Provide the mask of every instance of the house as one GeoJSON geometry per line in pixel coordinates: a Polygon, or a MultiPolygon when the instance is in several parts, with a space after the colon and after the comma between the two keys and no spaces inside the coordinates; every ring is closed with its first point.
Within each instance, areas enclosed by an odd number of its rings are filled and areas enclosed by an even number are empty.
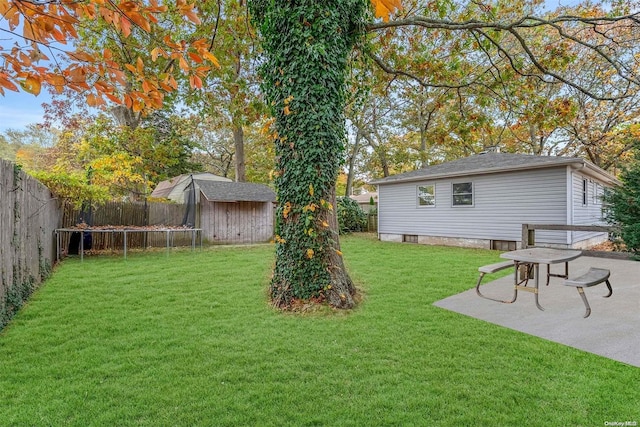
{"type": "Polygon", "coordinates": [[[351,195],[350,198],[356,201],[362,210],[366,213],[368,213],[373,210],[377,208],[378,197],[378,193],[372,192],[374,193],[364,193],[357,195],[351,195]],[[373,198],[373,204],[370,202],[373,198]]]}
{"type": "MultiPolygon", "coordinates": [[[[378,187],[378,232],[380,240],[511,250],[521,247],[522,223],[577,225],[606,225],[602,218],[602,199],[605,189],[621,184],[612,175],[580,158],[557,157],[502,153],[485,153],[373,181],[378,187]]],[[[535,243],[562,248],[583,248],[605,241],[608,234],[599,232],[553,231],[538,230],[535,243]]]]}
{"type": "Polygon", "coordinates": [[[185,174],[174,177],[168,180],[162,181],[157,185],[151,194],[151,197],[156,198],[165,198],[180,203],[185,203],[185,189],[188,187],[192,180],[207,181],[213,181],[232,182],[232,180],[206,172],[200,172],[202,173],[185,174]]]}
{"type": "Polygon", "coordinates": [[[275,192],[265,185],[249,183],[195,180],[194,183],[200,194],[198,222],[199,226],[203,231],[203,238],[212,243],[232,243],[237,244],[266,242],[272,240],[274,233],[274,204],[276,200],[275,192]]]}

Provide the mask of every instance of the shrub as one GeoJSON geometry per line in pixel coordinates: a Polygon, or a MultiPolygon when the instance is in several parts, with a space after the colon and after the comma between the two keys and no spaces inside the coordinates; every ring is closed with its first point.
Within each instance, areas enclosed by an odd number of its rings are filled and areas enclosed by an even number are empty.
{"type": "Polygon", "coordinates": [[[635,156],[633,161],[628,167],[624,168],[620,176],[622,185],[613,189],[605,195],[604,201],[608,206],[606,217],[607,222],[620,228],[619,234],[629,251],[633,252],[636,258],[640,256],[640,144],[636,144],[634,151],[635,156]]]}
{"type": "Polygon", "coordinates": [[[351,232],[366,231],[367,223],[367,217],[365,213],[356,201],[348,197],[340,197],[337,201],[337,214],[340,234],[345,234],[351,232]]]}

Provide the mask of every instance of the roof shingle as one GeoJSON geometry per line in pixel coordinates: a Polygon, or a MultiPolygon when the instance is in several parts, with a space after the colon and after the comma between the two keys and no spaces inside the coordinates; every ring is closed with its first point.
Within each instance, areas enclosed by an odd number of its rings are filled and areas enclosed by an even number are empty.
{"type": "MultiPolygon", "coordinates": [[[[533,169],[575,164],[579,166],[586,165],[604,175],[609,175],[604,171],[590,164],[581,158],[504,153],[487,153],[472,156],[392,176],[371,181],[371,184],[381,184],[447,177],[463,176],[502,172],[517,170],[533,169]]],[[[611,175],[611,179],[616,180],[611,175]]]]}
{"type": "Polygon", "coordinates": [[[268,202],[275,202],[276,198],[275,192],[266,185],[250,183],[212,181],[195,180],[205,198],[209,201],[234,202],[243,201],[268,202]]]}

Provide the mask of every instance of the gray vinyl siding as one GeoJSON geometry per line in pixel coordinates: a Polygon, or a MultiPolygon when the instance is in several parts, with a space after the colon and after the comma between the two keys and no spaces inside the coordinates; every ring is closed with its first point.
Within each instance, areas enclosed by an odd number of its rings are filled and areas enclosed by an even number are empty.
{"type": "MultiPolygon", "coordinates": [[[[600,201],[594,202],[593,192],[594,190],[594,183],[603,184],[591,178],[585,176],[575,171],[572,175],[572,182],[573,198],[572,196],[573,210],[572,221],[573,225],[607,225],[602,218],[602,205],[600,201]],[[582,189],[584,179],[587,179],[587,202],[585,206],[583,203],[583,193],[582,189]]],[[[602,233],[586,232],[573,232],[573,241],[582,241],[597,236],[602,235],[602,233]]]]}
{"type": "MultiPolygon", "coordinates": [[[[420,235],[445,237],[521,241],[521,224],[531,223],[567,224],[567,167],[478,175],[463,178],[429,180],[379,185],[379,233],[420,235]],[[452,185],[453,183],[473,182],[473,206],[452,206],[452,185]],[[417,186],[435,184],[435,207],[422,207],[417,205],[417,186]]],[[[535,239],[541,243],[567,244],[567,233],[554,231],[538,231],[535,239]]]]}

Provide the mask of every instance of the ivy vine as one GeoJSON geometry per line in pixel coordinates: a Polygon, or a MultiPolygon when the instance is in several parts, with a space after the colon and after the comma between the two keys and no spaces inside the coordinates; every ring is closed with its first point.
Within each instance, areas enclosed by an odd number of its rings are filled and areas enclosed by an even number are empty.
{"type": "Polygon", "coordinates": [[[360,31],[370,3],[364,0],[331,0],[319,2],[314,0],[285,1],[255,0],[250,3],[252,14],[258,25],[266,58],[260,70],[263,80],[262,89],[275,121],[273,134],[276,155],[275,182],[278,199],[276,230],[276,264],[270,290],[274,303],[279,306],[286,306],[296,299],[322,298],[336,283],[334,272],[343,269],[332,261],[339,250],[337,231],[332,220],[334,216],[335,184],[344,149],[345,135],[344,127],[345,87],[349,54],[360,36],[360,31]]]}

